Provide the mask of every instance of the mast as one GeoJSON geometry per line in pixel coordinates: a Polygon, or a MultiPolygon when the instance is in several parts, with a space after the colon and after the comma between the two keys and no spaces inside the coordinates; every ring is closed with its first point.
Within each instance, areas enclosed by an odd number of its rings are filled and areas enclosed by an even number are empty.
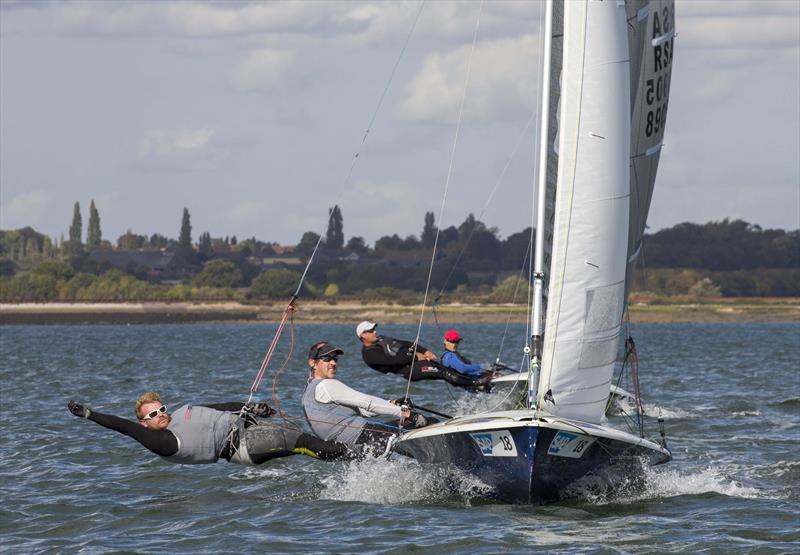
{"type": "Polygon", "coordinates": [[[539,155],[537,183],[537,206],[534,268],[532,322],[532,346],[531,363],[528,376],[528,408],[535,408],[538,373],[541,364],[543,321],[542,317],[544,276],[544,257],[547,162],[549,142],[550,80],[553,0],[546,0],[545,11],[544,48],[543,52],[541,105],[540,114],[539,155]]]}

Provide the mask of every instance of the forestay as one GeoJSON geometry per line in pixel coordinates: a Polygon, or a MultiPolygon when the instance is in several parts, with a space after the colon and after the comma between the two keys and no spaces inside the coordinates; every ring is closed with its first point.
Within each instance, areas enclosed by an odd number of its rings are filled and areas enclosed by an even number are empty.
{"type": "Polygon", "coordinates": [[[629,178],[631,96],[625,6],[616,2],[554,2],[554,22],[563,14],[563,59],[559,104],[550,107],[558,110],[558,155],[552,245],[541,374],[537,396],[537,408],[554,415],[598,423],[604,413],[618,347],[624,301],[630,202],[629,178]]]}

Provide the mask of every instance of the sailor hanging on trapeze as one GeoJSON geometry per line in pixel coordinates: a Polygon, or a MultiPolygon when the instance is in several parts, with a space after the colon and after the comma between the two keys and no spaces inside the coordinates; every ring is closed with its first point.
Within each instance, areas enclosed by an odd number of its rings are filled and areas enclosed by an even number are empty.
{"type": "Polygon", "coordinates": [[[400,375],[411,381],[432,380],[442,380],[459,387],[475,390],[488,390],[493,376],[492,372],[484,372],[477,376],[470,376],[441,364],[434,353],[421,345],[377,334],[377,322],[363,321],[356,327],[356,333],[362,344],[362,359],[369,367],[380,372],[400,375]]]}

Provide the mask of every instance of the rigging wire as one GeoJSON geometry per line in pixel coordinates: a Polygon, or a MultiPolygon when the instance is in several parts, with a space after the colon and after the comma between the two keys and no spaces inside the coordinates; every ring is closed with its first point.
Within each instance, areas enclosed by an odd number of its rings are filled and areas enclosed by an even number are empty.
{"type": "MultiPolygon", "coordinates": [[[[517,280],[511,304],[514,305],[527,261],[530,265],[533,243],[532,238],[529,241],[528,247],[520,269],[520,274],[517,280]]],[[[517,380],[507,394],[489,408],[482,412],[493,412],[501,408],[512,396],[521,380],[517,380]]],[[[525,341],[526,347],[523,351],[519,366],[520,369],[524,367],[529,357],[528,332],[530,324],[530,311],[526,311],[526,330],[525,341]]],[[[509,308],[505,327],[496,359],[499,362],[507,332],[510,324],[511,312],[509,308]]],[[[530,299],[531,291],[530,280],[528,280],[528,295],[530,299]]]]}
{"type": "MultiPolygon", "coordinates": [[[[495,194],[504,180],[505,176],[521,145],[531,125],[537,118],[537,112],[535,108],[519,136],[516,143],[503,168],[494,186],[490,192],[475,222],[481,222],[484,215],[491,203],[495,194]]],[[[433,300],[432,305],[435,317],[435,311],[444,292],[465,253],[478,226],[476,225],[471,228],[466,239],[439,292],[433,300]]]]}
{"type": "MultiPolygon", "coordinates": [[[[505,325],[495,360],[496,364],[500,362],[500,357],[503,350],[511,319],[511,310],[516,301],[517,296],[523,277],[525,269],[525,264],[528,260],[532,250],[532,237],[531,237],[528,244],[520,271],[515,282],[515,286],[507,316],[505,325]]],[[[530,283],[528,280],[528,285],[530,289],[530,283]]]]}
{"type": "MultiPolygon", "coordinates": [[[[520,370],[531,363],[531,342],[533,291],[531,284],[533,280],[534,249],[535,235],[536,230],[534,224],[536,195],[531,195],[531,222],[528,248],[523,259],[512,299],[512,306],[515,301],[527,262],[528,277],[526,322],[525,320],[524,346],[519,366],[520,370]]],[[[511,161],[515,155],[528,128],[534,121],[538,123],[539,110],[534,109],[531,116],[519,138],[512,154],[503,171],[484,208],[485,211],[494,192],[498,188],[511,161]]],[[[521,380],[517,380],[507,394],[498,402],[484,412],[492,412],[503,406],[513,394],[521,380]]],[[[503,348],[511,318],[511,306],[508,311],[506,325],[500,343],[496,360],[498,361],[503,348]]],[[[537,56],[536,87],[541,93],[541,72],[542,56],[537,56]]],[[[539,36],[539,51],[543,51],[544,37],[544,30],[543,17],[540,17],[539,36]]],[[[539,125],[535,125],[534,144],[538,144],[540,138],[539,125]]],[[[539,159],[535,156],[533,168],[533,175],[537,174],[539,159]]],[[[516,404],[522,403],[528,391],[523,390],[520,399],[516,404]]],[[[536,102],[540,106],[542,102],[536,102]]],[[[464,253],[465,248],[459,256],[464,253]]],[[[542,116],[547,117],[547,113],[542,116]]]]}
{"type": "MultiPolygon", "coordinates": [[[[530,344],[533,295],[533,290],[531,286],[533,274],[533,249],[535,229],[534,225],[535,211],[535,195],[531,195],[531,229],[528,249],[523,260],[512,301],[514,303],[526,264],[526,258],[528,263],[528,271],[527,306],[523,350],[519,366],[520,370],[530,363],[531,348],[530,344]]],[[[484,206],[481,216],[490,203],[495,192],[502,182],[506,171],[514,157],[531,123],[536,122],[534,137],[534,144],[538,144],[540,137],[538,121],[539,111],[535,107],[531,116],[519,137],[511,155],[508,160],[484,206]]],[[[482,412],[492,412],[501,407],[512,395],[519,384],[517,380],[506,395],[497,403],[489,409],[482,412]]],[[[511,308],[508,309],[508,316],[498,352],[497,361],[502,351],[510,322],[511,308]]],[[[542,57],[537,55],[536,87],[541,93],[541,71],[542,57]]],[[[539,25],[539,51],[543,51],[544,36],[543,7],[539,25]]],[[[449,281],[461,257],[466,249],[465,244],[445,283],[449,281]]],[[[433,302],[433,314],[438,326],[435,307],[444,290],[444,286],[433,302]]],[[[538,157],[534,158],[533,175],[537,174],[538,157]]],[[[456,400],[448,383],[447,391],[453,401],[456,400]]],[[[467,239],[467,245],[471,238],[473,229],[467,239]]],[[[437,243],[439,230],[437,227],[437,243]]],[[[541,101],[536,103],[541,106],[541,101]]]]}
{"type": "MultiPolygon", "coordinates": [[[[350,180],[361,151],[374,124],[402,59],[406,51],[417,25],[426,0],[422,0],[416,13],[410,29],[390,73],[389,77],[363,135],[357,151],[352,158],[350,166],[334,201],[334,208],[330,209],[326,226],[330,226],[334,212],[344,191],[350,180]]],[[[268,367],[284,329],[287,320],[291,320],[292,337],[293,339],[293,320],[291,316],[296,309],[295,304],[299,296],[310,268],[321,245],[323,235],[321,232],[313,249],[299,280],[297,288],[284,309],[279,326],[263,360],[254,382],[249,391],[248,403],[250,403],[268,367]]],[[[286,366],[291,357],[294,344],[293,340],[282,369],[286,366]]],[[[273,381],[273,400],[278,400],[275,392],[277,375],[273,381]]]]}
{"type": "MultiPolygon", "coordinates": [[[[463,118],[464,106],[469,84],[472,64],[484,2],[481,0],[473,34],[473,38],[467,65],[467,69],[460,102],[456,128],[452,145],[448,169],[443,192],[440,210],[440,222],[444,213],[450,181],[452,174],[460,130],[463,118]]],[[[437,227],[426,284],[417,332],[413,345],[414,355],[418,345],[428,297],[430,290],[432,274],[441,229],[437,227]]],[[[416,360],[416,356],[413,357],[409,374],[405,397],[408,398],[410,390],[411,378],[416,360]]]]}
{"type": "MultiPolygon", "coordinates": [[[[393,66],[388,79],[362,137],[361,141],[357,150],[352,158],[350,166],[336,196],[334,207],[338,206],[338,202],[349,183],[353,173],[356,164],[385,99],[388,91],[393,81],[402,58],[407,49],[414,31],[416,27],[425,4],[425,0],[423,0],[420,4],[411,27],[407,35],[403,45],[393,66]]],[[[323,234],[319,234],[319,237],[306,265],[297,288],[294,295],[298,297],[302,286],[315,255],[321,245],[323,234]]],[[[333,214],[333,210],[331,210],[327,222],[326,228],[330,225],[333,214]]]]}
{"type": "MultiPolygon", "coordinates": [[[[523,336],[524,344],[519,366],[519,371],[531,364],[531,348],[530,341],[531,337],[532,321],[533,290],[532,286],[533,276],[535,234],[536,230],[534,225],[536,196],[531,194],[531,222],[528,248],[522,262],[512,301],[513,306],[527,264],[528,275],[527,284],[527,293],[525,331],[523,336]]],[[[534,145],[538,144],[540,136],[539,116],[548,117],[548,114],[540,114],[538,109],[534,109],[514,149],[513,157],[518,149],[528,127],[535,122],[534,145]]],[[[518,379],[509,392],[497,403],[486,412],[492,412],[503,406],[513,394],[520,382],[518,379]]],[[[511,306],[507,313],[506,325],[500,343],[496,360],[499,361],[510,324],[511,312],[511,306]]],[[[542,56],[537,56],[536,87],[541,92],[541,73],[542,56]]],[[[539,40],[539,51],[543,51],[544,35],[543,17],[540,17],[539,40]]],[[[533,164],[533,175],[537,174],[539,159],[535,156],[533,164]]],[[[495,188],[499,186],[502,176],[510,163],[510,158],[495,188]]],[[[527,392],[523,389],[522,393],[523,397],[527,392]]]]}

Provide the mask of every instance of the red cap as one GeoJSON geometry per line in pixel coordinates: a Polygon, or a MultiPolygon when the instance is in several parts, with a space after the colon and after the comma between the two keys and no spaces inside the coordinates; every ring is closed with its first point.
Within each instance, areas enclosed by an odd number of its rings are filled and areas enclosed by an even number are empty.
{"type": "Polygon", "coordinates": [[[456,343],[461,342],[462,338],[457,330],[452,329],[445,332],[444,336],[444,340],[449,342],[456,343]]]}

